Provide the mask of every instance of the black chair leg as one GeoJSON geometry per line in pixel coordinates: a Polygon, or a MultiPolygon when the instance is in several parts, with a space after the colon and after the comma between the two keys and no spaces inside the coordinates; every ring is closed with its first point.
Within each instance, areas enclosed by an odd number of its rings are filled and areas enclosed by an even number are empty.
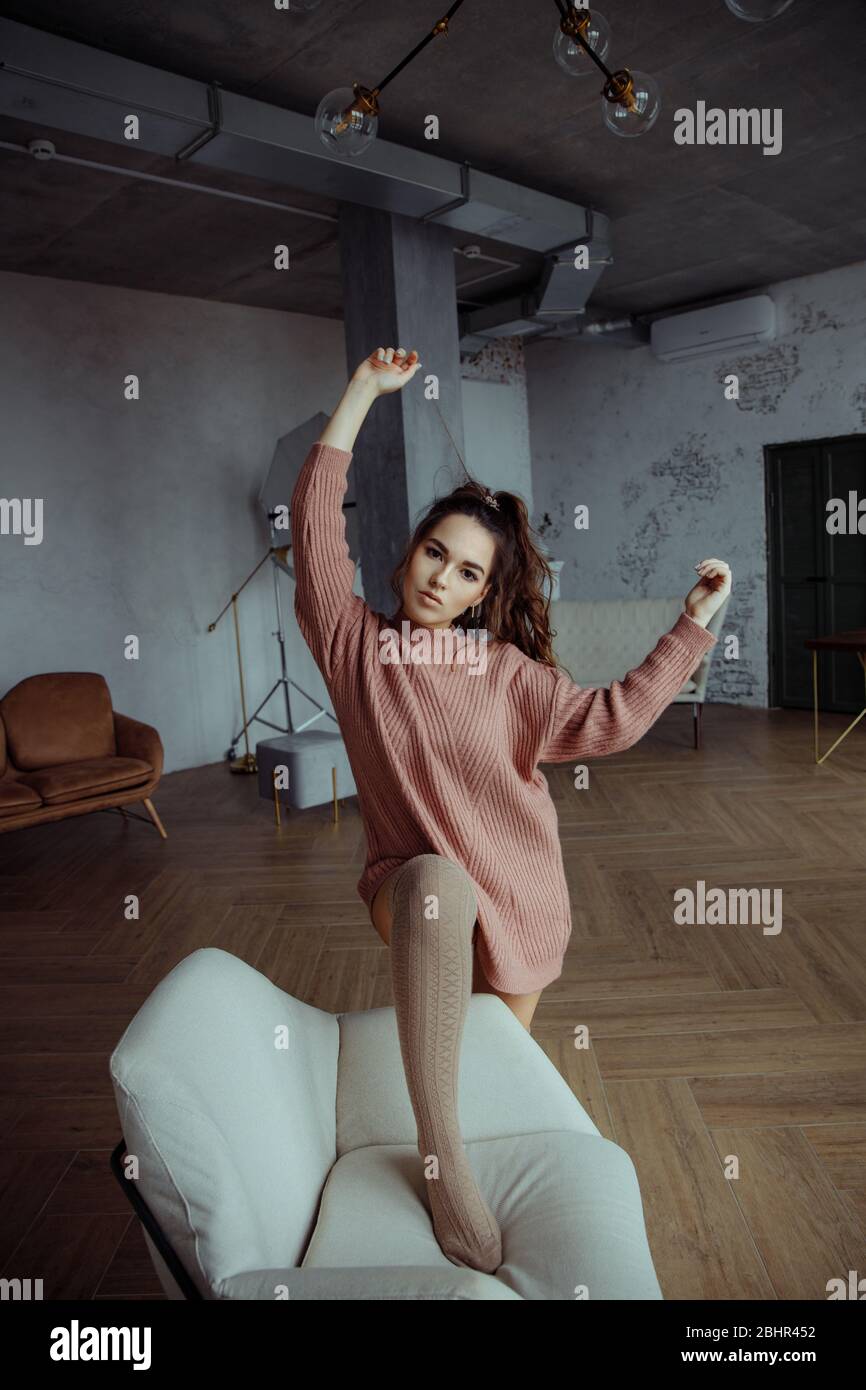
{"type": "Polygon", "coordinates": [[[701,749],[702,745],[702,702],[693,701],[694,729],[694,746],[695,750],[701,749]]]}

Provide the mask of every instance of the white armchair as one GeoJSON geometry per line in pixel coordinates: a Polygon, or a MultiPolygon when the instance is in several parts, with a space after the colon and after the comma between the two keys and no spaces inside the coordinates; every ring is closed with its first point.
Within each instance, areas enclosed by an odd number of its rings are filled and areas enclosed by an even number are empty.
{"type": "Polygon", "coordinates": [[[193,951],[162,980],[132,1019],[111,1056],[110,1067],[122,1133],[111,1164],[143,1224],[147,1245],[166,1295],[175,1299],[433,1300],[478,1299],[575,1300],[585,1291],[591,1299],[662,1299],[650,1254],[636,1174],[630,1155],[600,1133],[545,1053],[495,994],[472,995],[463,1036],[459,1085],[461,1127],[470,1163],[503,1232],[503,1263],[493,1276],[453,1265],[437,1245],[426,1204],[423,1172],[392,1007],[333,1015],[299,1001],[240,959],[218,948],[193,951]],[[136,1158],[138,1178],[123,1175],[136,1158]]]}

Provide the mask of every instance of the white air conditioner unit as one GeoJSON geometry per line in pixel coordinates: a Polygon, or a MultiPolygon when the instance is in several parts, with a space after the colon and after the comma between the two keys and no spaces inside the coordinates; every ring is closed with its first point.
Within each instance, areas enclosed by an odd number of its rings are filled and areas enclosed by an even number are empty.
{"type": "Polygon", "coordinates": [[[773,339],[776,331],[775,303],[767,294],[727,302],[685,313],[657,319],[651,323],[650,347],[661,361],[677,361],[713,353],[722,353],[737,348],[765,343],[773,339]]]}

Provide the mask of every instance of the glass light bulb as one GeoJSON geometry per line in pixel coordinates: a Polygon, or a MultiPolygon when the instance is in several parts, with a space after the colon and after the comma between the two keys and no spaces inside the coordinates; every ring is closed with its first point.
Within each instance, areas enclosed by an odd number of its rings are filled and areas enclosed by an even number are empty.
{"type": "Polygon", "coordinates": [[[775,18],[788,8],[793,0],[724,0],[728,8],[738,18],[752,22],[759,22],[775,18]]]}
{"type": "MultiPolygon", "coordinates": [[[[554,35],[553,50],[556,62],[568,75],[579,77],[600,71],[578,41],[564,34],[561,28],[557,28],[554,35]]],[[[604,61],[610,48],[611,36],[610,26],[604,16],[592,9],[588,26],[582,35],[598,58],[604,61]]],[[[574,5],[579,14],[581,7],[574,5]]]]}
{"type": "Polygon", "coordinates": [[[315,126],[324,145],[333,154],[343,157],[354,157],[364,152],[375,138],[378,126],[378,117],[359,108],[353,89],[344,86],[330,92],[320,101],[315,118],[315,126]]]}
{"type": "Polygon", "coordinates": [[[655,122],[661,108],[660,90],[656,79],[650,75],[636,70],[629,70],[632,81],[632,91],[630,103],[609,101],[605,95],[601,97],[604,124],[617,135],[633,136],[642,134],[649,130],[655,122]]]}

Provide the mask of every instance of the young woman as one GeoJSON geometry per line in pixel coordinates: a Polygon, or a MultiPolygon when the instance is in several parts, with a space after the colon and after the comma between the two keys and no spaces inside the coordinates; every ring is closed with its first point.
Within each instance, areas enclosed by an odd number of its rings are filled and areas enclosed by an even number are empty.
{"type": "Polygon", "coordinates": [[[717,639],[705,627],[732,587],[729,566],[717,559],[704,560],[676,622],[641,665],[607,689],[582,689],[555,663],[542,582],[549,569],[533,541],[525,503],[508,491],[493,495],[471,480],[433,504],[419,524],[391,581],[399,607],[386,619],[353,593],[354,567],[346,544],[342,507],[353,446],[368,411],[377,397],[406,387],[421,366],[416,351],[377,349],[357,368],[326,428],[304,462],[291,503],[296,618],[327,684],[353,770],[367,843],[366,865],[357,887],[378,932],[388,944],[400,1046],[418,1131],[418,1148],[433,1180],[427,1187],[436,1238],[451,1262],[492,1272],[501,1262],[500,1227],[475,1182],[461,1139],[457,1111],[458,1053],[472,989],[497,994],[528,1030],[542,989],[559,976],[572,925],[554,807],[539,762],[569,762],[622,751],[641,739],[717,639]],[[453,627],[486,633],[483,662],[454,659],[453,627]]]}

